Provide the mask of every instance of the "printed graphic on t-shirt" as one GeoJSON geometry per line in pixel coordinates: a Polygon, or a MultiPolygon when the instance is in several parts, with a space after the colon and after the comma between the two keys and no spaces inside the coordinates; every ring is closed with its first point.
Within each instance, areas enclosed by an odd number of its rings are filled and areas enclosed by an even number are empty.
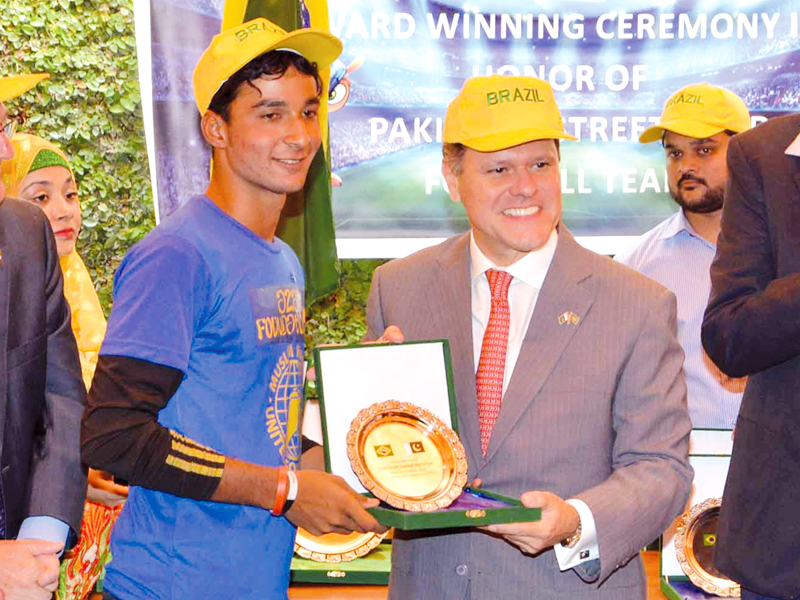
{"type": "Polygon", "coordinates": [[[250,294],[255,320],[257,343],[261,345],[284,341],[292,341],[298,336],[304,336],[305,326],[303,315],[303,290],[295,286],[271,286],[252,290],[250,294]]]}
{"type": "Polygon", "coordinates": [[[296,286],[279,285],[250,290],[250,297],[253,310],[256,344],[264,351],[274,353],[273,367],[268,379],[268,395],[265,422],[268,435],[286,464],[292,468],[296,467],[301,453],[301,437],[299,429],[302,422],[303,391],[304,373],[303,369],[304,355],[303,290],[296,286]]]}
{"type": "Polygon", "coordinates": [[[301,438],[299,428],[302,421],[303,379],[303,346],[299,344],[288,346],[285,353],[281,356],[271,376],[269,385],[270,403],[266,411],[266,420],[268,433],[281,454],[285,463],[291,467],[296,465],[300,458],[301,450],[301,438]]]}

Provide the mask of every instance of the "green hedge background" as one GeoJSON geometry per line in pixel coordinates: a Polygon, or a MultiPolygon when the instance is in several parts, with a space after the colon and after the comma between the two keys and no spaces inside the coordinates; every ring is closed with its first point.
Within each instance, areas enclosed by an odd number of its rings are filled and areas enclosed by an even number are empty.
{"type": "MultiPolygon", "coordinates": [[[[70,158],[77,179],[84,221],[77,248],[87,265],[107,315],[110,310],[113,274],[128,248],[145,235],[155,224],[139,90],[132,0],[5,0],[0,15],[0,74],[48,72],[52,77],[6,106],[10,114],[24,114],[28,121],[19,130],[36,134],[58,144],[70,158]]],[[[341,289],[309,307],[307,329],[308,349],[322,343],[353,343],[359,341],[365,332],[364,309],[373,270],[383,261],[341,261],[341,289]]]]}
{"type": "Polygon", "coordinates": [[[125,251],[155,225],[142,119],[134,36],[132,0],[4,0],[4,7],[0,14],[0,70],[3,74],[49,72],[51,77],[23,96],[6,104],[9,113],[27,115],[27,122],[19,129],[48,139],[62,148],[70,158],[78,182],[84,225],[77,244],[107,311],[110,305],[113,272],[125,251]]]}

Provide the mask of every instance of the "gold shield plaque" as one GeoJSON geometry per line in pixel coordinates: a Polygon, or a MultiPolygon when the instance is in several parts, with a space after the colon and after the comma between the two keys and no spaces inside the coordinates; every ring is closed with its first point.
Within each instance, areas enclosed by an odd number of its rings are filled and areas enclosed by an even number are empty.
{"type": "Polygon", "coordinates": [[[724,597],[737,597],[741,596],[740,585],[725,577],[713,564],[713,555],[716,544],[716,534],[721,498],[711,498],[695,505],[683,514],[678,524],[675,536],[676,555],[682,569],[694,585],[711,594],[724,597]]]}
{"type": "Polygon", "coordinates": [[[304,558],[319,562],[330,563],[348,562],[364,556],[380,544],[388,532],[382,534],[371,532],[364,533],[354,532],[346,534],[331,533],[315,537],[303,528],[298,528],[294,548],[295,553],[304,558]]]}
{"type": "Polygon", "coordinates": [[[364,487],[377,497],[393,507],[416,512],[428,512],[448,506],[460,495],[467,482],[468,467],[465,450],[457,434],[438,417],[428,410],[407,402],[388,400],[363,409],[352,422],[347,437],[347,450],[351,466],[364,487]]]}

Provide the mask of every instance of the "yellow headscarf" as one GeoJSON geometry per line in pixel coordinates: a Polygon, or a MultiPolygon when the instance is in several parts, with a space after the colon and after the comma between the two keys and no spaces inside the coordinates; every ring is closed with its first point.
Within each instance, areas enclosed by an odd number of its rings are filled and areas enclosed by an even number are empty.
{"type": "MultiPolygon", "coordinates": [[[[43,151],[48,151],[53,153],[64,162],[58,166],[65,166],[75,180],[74,175],[66,155],[62,150],[47,140],[34,135],[22,133],[17,133],[11,137],[10,141],[14,149],[14,155],[13,159],[0,163],[0,175],[6,188],[6,192],[9,197],[18,197],[20,185],[29,172],[36,169],[32,169],[37,158],[43,151]]],[[[53,166],[52,163],[41,166],[53,166]]]]}
{"type": "MultiPolygon", "coordinates": [[[[69,255],[60,257],[60,263],[64,278],[64,293],[71,310],[72,316],[71,324],[78,346],[84,383],[89,388],[96,366],[100,347],[106,331],[106,321],[97,294],[85,265],[74,249],[69,255]]],[[[55,145],[37,136],[19,133],[10,138],[15,151],[13,159],[1,162],[0,175],[6,187],[8,196],[17,196],[22,180],[33,170],[53,165],[65,166],[59,161],[53,162],[52,154],[48,160],[47,154],[39,156],[43,151],[50,151],[63,160],[74,179],[74,175],[65,154],[55,145]]]]}

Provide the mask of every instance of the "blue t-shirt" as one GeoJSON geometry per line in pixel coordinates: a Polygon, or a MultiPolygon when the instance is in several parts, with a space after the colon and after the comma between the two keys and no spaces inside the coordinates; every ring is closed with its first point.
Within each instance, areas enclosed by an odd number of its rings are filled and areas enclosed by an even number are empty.
{"type": "MultiPolygon", "coordinates": [[[[101,354],[133,357],[179,369],[186,377],[157,419],[162,425],[227,456],[263,465],[296,467],[301,453],[300,427],[304,354],[303,273],[297,257],[283,241],[267,242],[223,212],[205,196],[196,197],[129,251],[115,276],[113,308],[101,354]]],[[[131,487],[130,496],[112,532],[112,560],[104,583],[108,591],[122,600],[148,598],[163,600],[210,598],[286,599],[295,528],[286,519],[254,507],[197,501],[138,487],[131,487]]]]}

